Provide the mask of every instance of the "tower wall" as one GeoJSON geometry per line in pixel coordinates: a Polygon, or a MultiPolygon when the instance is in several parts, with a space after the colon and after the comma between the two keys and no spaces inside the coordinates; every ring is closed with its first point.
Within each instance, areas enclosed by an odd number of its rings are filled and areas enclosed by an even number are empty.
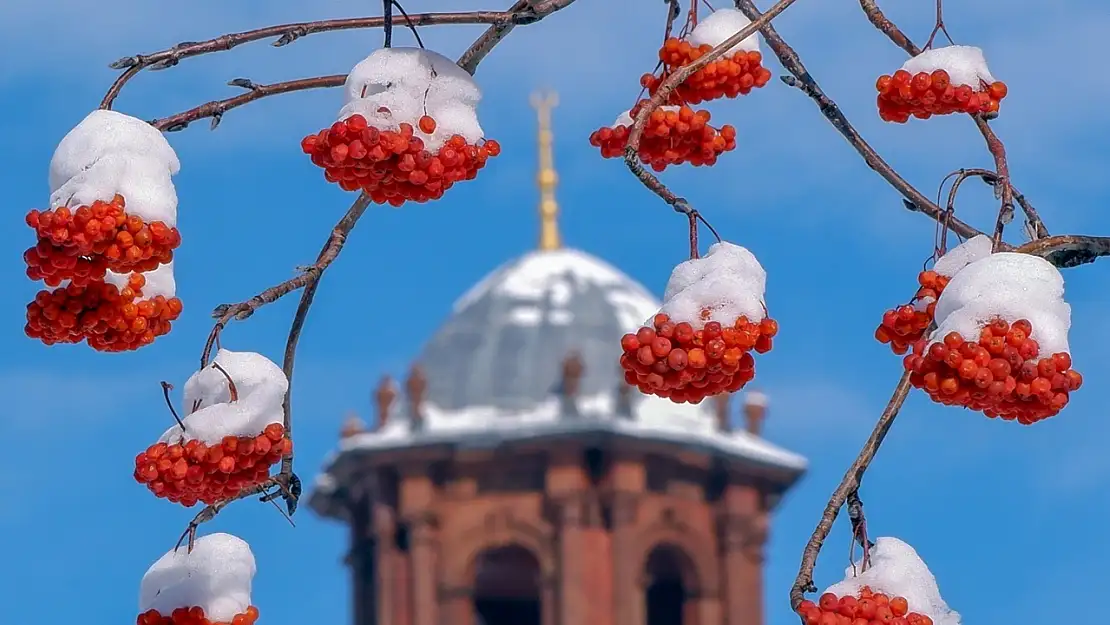
{"type": "Polygon", "coordinates": [[[380,490],[365,512],[351,515],[353,541],[361,537],[350,561],[356,594],[354,611],[355,625],[475,625],[473,600],[477,558],[486,550],[516,545],[530,552],[537,562],[542,625],[645,625],[648,557],[657,546],[679,551],[689,563],[682,580],[688,594],[683,625],[762,625],[762,553],[767,529],[761,485],[725,476],[708,461],[622,449],[616,454],[569,442],[544,450],[482,451],[455,455],[450,461],[415,461],[387,468],[378,467],[380,490]]]}

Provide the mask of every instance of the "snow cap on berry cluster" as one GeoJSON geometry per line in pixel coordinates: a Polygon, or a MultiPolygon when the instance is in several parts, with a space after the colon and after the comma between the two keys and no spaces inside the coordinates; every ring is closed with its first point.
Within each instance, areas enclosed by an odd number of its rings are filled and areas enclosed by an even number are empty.
{"type": "Polygon", "coordinates": [[[988,68],[982,49],[971,46],[951,45],[925,51],[905,62],[901,68],[913,75],[920,73],[932,73],[940,68],[948,73],[952,87],[968,86],[977,91],[981,90],[981,83],[991,84],[997,82],[988,68]]]}
{"type": "Polygon", "coordinates": [[[230,623],[236,615],[245,613],[251,604],[251,588],[256,569],[255,559],[248,544],[240,538],[224,533],[214,533],[197,539],[191,553],[184,547],[168,552],[151,566],[141,580],[139,598],[139,613],[154,610],[167,617],[177,608],[201,607],[208,621],[230,623]]]}
{"type": "MultiPolygon", "coordinates": [[[[969,239],[946,253],[937,260],[932,269],[935,273],[949,278],[972,262],[988,256],[992,251],[993,243],[991,239],[984,235],[978,235],[969,239]]],[[[914,309],[921,311],[925,311],[929,305],[937,301],[932,297],[923,297],[914,301],[914,309]]]]}
{"type": "Polygon", "coordinates": [[[905,598],[910,611],[930,617],[935,625],[960,625],[961,619],[959,614],[951,610],[941,596],[935,577],[912,547],[899,539],[890,537],[880,537],[869,551],[871,566],[862,571],[862,563],[858,562],[846,569],[844,580],[828,588],[824,593],[832,593],[838,597],[851,596],[858,597],[862,587],[869,587],[873,592],[886,594],[892,598],[896,596],[905,598]]]}
{"type": "Polygon", "coordinates": [[[51,161],[49,175],[51,208],[87,206],[98,200],[109,202],[117,194],[124,196],[126,212],[140,217],[148,222],[161,221],[171,227],[176,226],[177,194],[170,178],[180,170],[179,158],[161,133],[146,122],[114,111],[98,110],[90,114],[64,137],[56,149],[51,161]]]}
{"type": "MultiPolygon", "coordinates": [[[[732,8],[723,8],[713,12],[699,22],[689,35],[688,42],[695,47],[707,44],[715,48],[752,23],[740,10],[732,8]]],[[[758,33],[754,33],[731,48],[726,54],[730,55],[739,52],[759,51],[758,33]]]]}
{"type": "Polygon", "coordinates": [[[370,125],[381,130],[396,131],[401,123],[408,123],[414,127],[414,135],[422,139],[428,151],[435,152],[454,135],[460,135],[470,144],[476,144],[485,137],[477,116],[477,105],[481,98],[481,91],[471,76],[450,59],[433,51],[417,48],[385,48],[376,50],[352,69],[345,83],[345,103],[337,118],[342,121],[356,114],[362,115],[370,125]],[[436,121],[436,130],[429,135],[418,128],[418,121],[426,114],[436,121]]]}
{"type": "Polygon", "coordinates": [[[666,286],[663,305],[660,311],[676,321],[688,321],[698,330],[708,321],[716,321],[729,327],[742,315],[752,322],[759,322],[766,316],[765,297],[766,273],[754,255],[745,248],[726,242],[719,242],[710,247],[708,253],[702,258],[688,260],[676,266],[666,286]],[[703,319],[702,313],[709,310],[709,319],[703,319]]]}
{"type": "Polygon", "coordinates": [[[1028,320],[1033,328],[1031,338],[1039,344],[1041,358],[1057,353],[1069,353],[1068,334],[1071,324],[1070,305],[1063,300],[1064,284],[1063,277],[1057,268],[1042,258],[1022,253],[1005,252],[992,254],[969,264],[954,275],[942,293],[935,307],[936,330],[931,337],[931,341],[941,341],[949,332],[958,332],[965,340],[978,342],[981,329],[994,318],[1000,317],[1010,323],[1023,319],[1028,320]]]}
{"type": "Polygon", "coordinates": [[[972,262],[982,259],[991,254],[993,243],[990,237],[981,234],[967,240],[943,255],[934,263],[933,271],[942,276],[951,277],[972,262]]]}
{"type": "MultiPolygon", "coordinates": [[[[167,299],[175,297],[176,291],[176,284],[173,272],[173,262],[170,262],[159,266],[153,270],[140,273],[145,279],[145,283],[141,290],[141,294],[135,301],[150,300],[160,295],[167,299]]],[[[113,285],[122,290],[128,284],[131,273],[119,273],[106,271],[105,282],[113,285]]]]}
{"type": "Polygon", "coordinates": [[[218,444],[225,436],[258,436],[268,425],[283,423],[283,401],[289,385],[288,380],[281,368],[263,355],[252,352],[235,352],[220,348],[212,363],[193,374],[184,386],[184,409],[188,414],[183,419],[185,431],[176,425],[167,430],[158,441],[168,443],[184,442],[196,439],[208,445],[218,444]],[[231,401],[229,378],[234,384],[237,395],[236,401],[231,401]],[[195,404],[200,407],[189,414],[195,404]]]}

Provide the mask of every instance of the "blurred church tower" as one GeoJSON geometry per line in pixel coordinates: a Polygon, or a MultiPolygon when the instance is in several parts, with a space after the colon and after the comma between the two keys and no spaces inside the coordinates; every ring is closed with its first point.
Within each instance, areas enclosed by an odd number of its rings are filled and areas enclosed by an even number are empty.
{"type": "Polygon", "coordinates": [[[551,119],[555,95],[533,97],[538,116],[540,247],[505,264],[462,296],[399,386],[385,376],[374,393],[377,418],[372,428],[353,417],[343,427],[341,445],[317,480],[308,504],[318,514],[349,525],[354,625],[763,625],[763,564],[770,514],[781,497],[805,473],[805,459],[759,438],[768,403],[762,394],[746,393],[744,427],[733,427],[730,397],[683,406],[629,390],[618,367],[619,338],[651,317],[661,304],[645,288],[614,267],[585,252],[563,247],[559,231],[551,119]]]}

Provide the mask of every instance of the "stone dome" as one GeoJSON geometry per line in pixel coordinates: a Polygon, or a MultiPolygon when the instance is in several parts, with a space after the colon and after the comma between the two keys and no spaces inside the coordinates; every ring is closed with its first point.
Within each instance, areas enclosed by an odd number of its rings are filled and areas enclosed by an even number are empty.
{"type": "MultiPolygon", "coordinates": [[[[618,362],[620,354],[619,341],[622,335],[636,329],[657,312],[661,303],[639,283],[606,262],[576,249],[537,250],[503,265],[474,286],[455,303],[453,312],[424,348],[419,360],[427,376],[426,404],[443,418],[454,412],[495,414],[506,418],[531,413],[550,402],[560,383],[563,358],[575,352],[586,366],[578,394],[588,404],[591,397],[615,398],[624,380],[618,362]]],[[[665,407],[670,419],[685,417],[712,427],[711,412],[703,406],[679,405],[663,399],[637,397],[633,402],[633,417],[665,407]]],[[[611,408],[601,412],[611,412],[614,401],[602,401],[611,408]]]]}

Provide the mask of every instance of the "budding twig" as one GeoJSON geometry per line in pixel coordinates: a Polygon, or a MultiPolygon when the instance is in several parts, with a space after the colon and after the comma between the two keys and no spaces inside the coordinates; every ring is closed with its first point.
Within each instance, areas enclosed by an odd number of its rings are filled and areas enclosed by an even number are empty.
{"type": "Polygon", "coordinates": [[[245,93],[227,99],[212,101],[176,114],[149,122],[157,129],[164,132],[175,132],[183,130],[192,122],[206,118],[212,118],[211,129],[216,129],[227,111],[250,103],[265,97],[298,91],[319,88],[329,88],[342,86],[347,78],[347,74],[340,74],[299,79],[266,85],[254,83],[248,79],[240,78],[229,81],[228,85],[248,89],[245,93]]]}

